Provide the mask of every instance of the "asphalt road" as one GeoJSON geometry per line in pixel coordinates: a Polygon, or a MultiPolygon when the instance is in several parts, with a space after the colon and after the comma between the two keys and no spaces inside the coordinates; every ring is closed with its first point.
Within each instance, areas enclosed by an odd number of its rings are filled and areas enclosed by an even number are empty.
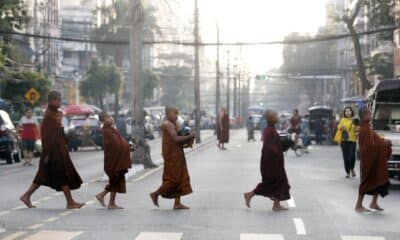
{"type": "MultiPolygon", "coordinates": [[[[1,191],[0,206],[0,239],[18,239],[39,240],[56,239],[62,240],[73,239],[86,239],[175,240],[179,239],[190,240],[200,239],[209,240],[215,239],[268,240],[308,239],[317,240],[400,240],[400,186],[395,184],[391,189],[390,195],[381,201],[384,212],[379,213],[359,214],[353,211],[357,195],[359,178],[345,179],[339,148],[334,146],[312,146],[310,154],[302,157],[295,157],[293,152],[289,152],[286,157],[286,165],[293,198],[284,204],[290,207],[290,211],[277,213],[271,211],[272,201],[261,197],[254,197],[251,210],[244,207],[243,192],[252,190],[260,180],[259,165],[261,142],[247,143],[245,130],[233,130],[231,134],[231,141],[226,152],[218,150],[210,132],[203,144],[187,153],[188,163],[194,193],[183,198],[183,202],[192,208],[187,211],[171,211],[173,201],[160,199],[161,208],[157,209],[152,205],[148,194],[157,188],[161,182],[162,167],[137,173],[128,183],[127,194],[118,196],[116,201],[126,209],[113,211],[102,208],[94,199],[95,194],[102,190],[105,183],[100,181],[102,174],[102,151],[84,151],[72,154],[72,158],[85,183],[81,189],[73,192],[76,199],[87,203],[85,208],[80,210],[65,210],[65,201],[62,195],[46,188],[41,188],[32,198],[38,205],[38,209],[27,209],[19,202],[18,197],[29,185],[36,171],[36,167],[31,168],[18,165],[0,165],[0,187],[1,191]]],[[[152,143],[153,158],[160,161],[160,142],[156,141],[152,143]]],[[[367,196],[366,207],[369,200],[367,196]]]]}

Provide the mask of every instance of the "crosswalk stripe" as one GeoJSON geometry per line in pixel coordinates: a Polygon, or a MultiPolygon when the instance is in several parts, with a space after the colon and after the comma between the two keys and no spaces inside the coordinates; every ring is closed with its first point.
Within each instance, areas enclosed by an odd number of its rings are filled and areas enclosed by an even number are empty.
{"type": "Polygon", "coordinates": [[[287,203],[289,207],[290,208],[295,208],[296,206],[294,198],[293,197],[291,198],[288,200],[287,199],[287,203]]]}
{"type": "Polygon", "coordinates": [[[279,234],[261,234],[247,233],[243,233],[245,234],[240,234],[240,240],[284,240],[284,239],[283,235],[279,234]]]}
{"type": "Polygon", "coordinates": [[[84,232],[75,232],[57,231],[41,231],[28,237],[23,240],[66,240],[70,240],[82,234],[84,232]]]}
{"type": "Polygon", "coordinates": [[[10,213],[10,211],[2,211],[1,213],[0,211],[0,216],[2,216],[6,215],[10,213]]]}
{"type": "Polygon", "coordinates": [[[2,240],[14,240],[26,234],[26,232],[20,231],[15,233],[14,233],[5,237],[6,238],[2,238],[2,240]]]}
{"type": "Polygon", "coordinates": [[[73,213],[72,212],[71,210],[67,210],[69,211],[65,211],[61,213],[60,212],[60,216],[67,216],[73,213]]]}
{"type": "Polygon", "coordinates": [[[297,235],[306,235],[306,232],[305,225],[302,219],[300,218],[294,218],[293,221],[296,229],[297,235]]]}
{"type": "Polygon", "coordinates": [[[385,240],[385,238],[384,237],[370,236],[341,236],[341,239],[344,240],[385,240]]]}
{"type": "Polygon", "coordinates": [[[28,229],[33,230],[37,229],[43,226],[43,224],[35,224],[30,226],[29,225],[28,229]]]}
{"type": "Polygon", "coordinates": [[[158,232],[142,232],[134,239],[137,240],[181,240],[183,235],[183,233],[176,233],[158,232]]]}
{"type": "Polygon", "coordinates": [[[53,218],[46,219],[44,222],[48,223],[56,221],[60,218],[56,217],[51,217],[53,218]]]}

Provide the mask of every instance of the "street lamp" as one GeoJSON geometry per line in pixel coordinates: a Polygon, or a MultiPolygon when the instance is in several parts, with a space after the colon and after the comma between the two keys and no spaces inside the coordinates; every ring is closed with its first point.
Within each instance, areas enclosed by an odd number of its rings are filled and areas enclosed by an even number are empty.
{"type": "Polygon", "coordinates": [[[80,103],[80,97],[79,82],[81,77],[79,72],[78,70],[74,70],[73,74],[74,74],[76,86],[75,93],[76,100],[75,101],[76,105],[79,105],[80,103]]]}

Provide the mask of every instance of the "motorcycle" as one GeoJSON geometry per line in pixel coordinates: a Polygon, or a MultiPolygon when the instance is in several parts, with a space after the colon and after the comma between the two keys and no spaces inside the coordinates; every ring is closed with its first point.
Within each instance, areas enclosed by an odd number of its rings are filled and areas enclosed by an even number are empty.
{"type": "Polygon", "coordinates": [[[278,132],[281,139],[284,150],[288,150],[289,149],[293,150],[296,156],[299,157],[303,156],[306,150],[305,149],[302,138],[300,135],[298,137],[296,133],[289,133],[286,131],[280,131],[278,132]]]}

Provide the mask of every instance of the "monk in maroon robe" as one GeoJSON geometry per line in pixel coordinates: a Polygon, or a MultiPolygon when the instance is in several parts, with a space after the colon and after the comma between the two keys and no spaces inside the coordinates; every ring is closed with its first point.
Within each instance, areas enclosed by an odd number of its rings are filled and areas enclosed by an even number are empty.
{"type": "Polygon", "coordinates": [[[174,209],[190,209],[181,203],[181,197],[192,193],[192,190],[184,152],[184,146],[190,146],[195,136],[193,133],[186,136],[180,136],[177,134],[178,130],[177,120],[178,114],[178,109],[174,107],[166,107],[166,120],[161,124],[162,132],[162,155],[164,159],[164,168],[161,186],[154,192],[149,194],[155,206],[159,207],[158,200],[159,196],[169,199],[175,199],[174,209]]]}
{"type": "Polygon", "coordinates": [[[377,204],[378,196],[385,197],[388,193],[388,188],[390,184],[387,166],[387,161],[390,159],[392,151],[392,143],[388,140],[382,138],[372,130],[370,123],[371,121],[371,113],[368,109],[364,108],[359,110],[359,115],[361,120],[361,124],[359,132],[359,143],[361,162],[360,160],[361,182],[359,188],[359,194],[355,210],[360,213],[371,211],[367,209],[362,204],[365,194],[373,196],[370,206],[371,209],[379,211],[383,211],[383,209],[377,204]]]}
{"type": "Polygon", "coordinates": [[[97,194],[96,197],[102,206],[105,206],[104,198],[110,191],[110,199],[108,209],[122,209],[124,208],[115,204],[116,193],[126,193],[126,188],[125,175],[128,171],[132,164],[130,152],[130,147],[127,141],[123,138],[115,127],[113,119],[109,114],[103,114],[100,116],[100,120],[103,124],[103,138],[104,160],[104,169],[109,179],[109,182],[101,193],[97,194]]]}
{"type": "Polygon", "coordinates": [[[229,142],[229,134],[230,122],[228,113],[226,109],[224,108],[222,108],[219,114],[219,118],[217,124],[217,131],[218,143],[218,147],[222,150],[226,150],[226,148],[224,146],[224,144],[229,142]]]}
{"type": "Polygon", "coordinates": [[[41,129],[42,151],[40,159],[39,168],[32,184],[24,195],[22,195],[20,199],[28,208],[35,208],[30,199],[32,194],[42,185],[47,186],[58,191],[63,191],[66,198],[68,209],[73,209],[80,208],[85,204],[75,202],[71,194],[71,190],[80,188],[82,181],[73,164],[70,158],[63,129],[61,123],[62,117],[62,113],[58,110],[61,102],[61,93],[53,91],[48,94],[48,107],[45,113],[41,129]]]}
{"type": "Polygon", "coordinates": [[[264,130],[263,137],[263,146],[261,160],[261,166],[260,166],[262,178],[262,182],[258,184],[254,190],[246,193],[244,195],[246,206],[250,208],[250,203],[253,196],[258,195],[270,198],[273,202],[272,210],[277,211],[288,210],[288,208],[283,207],[279,202],[290,199],[290,195],[289,191],[290,187],[287,177],[284,165],[284,160],[283,149],[280,138],[274,126],[278,121],[278,116],[276,112],[268,109],[265,114],[269,126],[264,130]]]}

